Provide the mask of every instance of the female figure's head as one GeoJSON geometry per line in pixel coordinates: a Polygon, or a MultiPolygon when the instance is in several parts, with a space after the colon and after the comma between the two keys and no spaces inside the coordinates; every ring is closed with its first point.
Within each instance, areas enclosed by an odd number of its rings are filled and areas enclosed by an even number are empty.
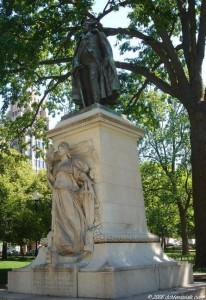
{"type": "Polygon", "coordinates": [[[69,149],[69,144],[65,142],[61,142],[58,147],[58,153],[60,158],[65,158],[63,157],[71,158],[70,147],[69,149]]]}

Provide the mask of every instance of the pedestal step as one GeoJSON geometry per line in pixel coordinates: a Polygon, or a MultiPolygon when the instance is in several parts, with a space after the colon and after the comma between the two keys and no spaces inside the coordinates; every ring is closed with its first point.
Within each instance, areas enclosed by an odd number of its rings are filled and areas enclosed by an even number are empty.
{"type": "MultiPolygon", "coordinates": [[[[129,295],[126,297],[120,299],[123,300],[132,300],[165,299],[197,299],[201,300],[206,299],[206,283],[197,283],[196,281],[196,283],[183,288],[176,288],[156,291],[155,293],[149,293],[131,297],[129,295]]],[[[6,290],[1,289],[3,290],[0,290],[0,300],[58,300],[73,300],[77,299],[82,300],[100,300],[102,299],[96,298],[74,298],[47,296],[42,296],[29,294],[11,293],[6,290]]],[[[115,298],[119,300],[120,298],[115,298]]]]}

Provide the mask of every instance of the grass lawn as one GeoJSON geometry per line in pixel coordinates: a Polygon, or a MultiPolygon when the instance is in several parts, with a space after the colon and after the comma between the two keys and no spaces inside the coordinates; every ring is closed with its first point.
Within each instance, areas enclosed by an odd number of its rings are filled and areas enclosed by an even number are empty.
{"type": "Polygon", "coordinates": [[[167,255],[175,260],[180,261],[187,261],[193,265],[193,272],[196,273],[206,273],[206,268],[199,268],[195,267],[195,251],[191,251],[189,255],[182,255],[181,252],[166,252],[167,255]]]}
{"type": "Polygon", "coordinates": [[[182,255],[181,252],[166,252],[167,255],[172,258],[179,261],[187,261],[194,264],[195,260],[195,252],[190,252],[190,254],[186,255],[182,255]]]}
{"type": "Polygon", "coordinates": [[[4,260],[0,259],[0,286],[7,284],[7,275],[8,271],[12,270],[14,268],[19,268],[24,267],[32,262],[34,258],[33,257],[29,257],[13,256],[15,257],[9,256],[7,260],[4,260]]]}
{"type": "Polygon", "coordinates": [[[25,259],[25,258],[20,257],[16,257],[14,258],[10,257],[6,260],[0,260],[0,269],[5,269],[20,268],[25,266],[29,264],[33,261],[33,258],[29,258],[29,257],[25,259]]]}
{"type": "Polygon", "coordinates": [[[1,261],[0,259],[0,270],[3,269],[19,268],[23,267],[29,264],[31,263],[29,262],[22,261],[24,262],[18,261],[1,261]]]}

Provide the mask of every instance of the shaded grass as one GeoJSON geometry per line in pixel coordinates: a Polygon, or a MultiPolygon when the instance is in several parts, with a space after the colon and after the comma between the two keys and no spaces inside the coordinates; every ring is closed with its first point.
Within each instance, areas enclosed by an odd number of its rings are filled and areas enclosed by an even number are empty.
{"type": "Polygon", "coordinates": [[[180,261],[187,261],[193,265],[193,272],[196,273],[206,273],[206,269],[205,267],[201,268],[196,267],[195,264],[195,258],[196,254],[194,250],[194,252],[190,252],[190,254],[188,255],[182,255],[179,251],[177,252],[168,252],[166,253],[167,255],[175,260],[180,261]]]}
{"type": "Polygon", "coordinates": [[[199,273],[206,273],[206,268],[202,267],[204,268],[198,268],[194,266],[193,270],[194,268],[194,272],[199,273]]]}
{"type": "Polygon", "coordinates": [[[22,261],[24,262],[18,261],[0,261],[0,270],[3,269],[21,268],[31,263],[32,262],[26,261],[22,261]]]}
{"type": "Polygon", "coordinates": [[[0,259],[0,269],[13,268],[20,268],[25,266],[29,264],[33,261],[33,258],[31,257],[18,257],[16,256],[12,257],[13,256],[9,257],[5,260],[0,259]]]}
{"type": "Polygon", "coordinates": [[[33,260],[33,258],[31,257],[24,257],[17,256],[13,257],[10,257],[6,260],[0,260],[0,286],[6,285],[7,283],[8,272],[15,268],[21,268],[26,266],[32,262],[33,260]]]}
{"type": "Polygon", "coordinates": [[[193,264],[195,263],[195,254],[196,256],[195,252],[189,252],[191,253],[187,255],[183,255],[179,252],[167,252],[166,254],[170,257],[174,259],[174,260],[181,261],[187,261],[193,264]]]}

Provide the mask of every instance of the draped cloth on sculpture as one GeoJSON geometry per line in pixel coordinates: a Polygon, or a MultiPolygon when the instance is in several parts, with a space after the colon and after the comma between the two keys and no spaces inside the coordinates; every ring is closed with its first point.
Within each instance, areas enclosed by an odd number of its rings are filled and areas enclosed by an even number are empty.
{"type": "Polygon", "coordinates": [[[54,174],[55,180],[53,188],[53,213],[52,211],[53,219],[53,240],[58,253],[63,255],[65,254],[80,253],[84,251],[84,247],[87,242],[86,239],[86,234],[89,226],[89,222],[86,218],[85,205],[85,200],[92,201],[94,206],[93,191],[85,189],[84,185],[81,186],[79,179],[81,172],[88,172],[88,166],[84,162],[80,160],[68,159],[67,161],[59,162],[54,168],[54,174]]]}

